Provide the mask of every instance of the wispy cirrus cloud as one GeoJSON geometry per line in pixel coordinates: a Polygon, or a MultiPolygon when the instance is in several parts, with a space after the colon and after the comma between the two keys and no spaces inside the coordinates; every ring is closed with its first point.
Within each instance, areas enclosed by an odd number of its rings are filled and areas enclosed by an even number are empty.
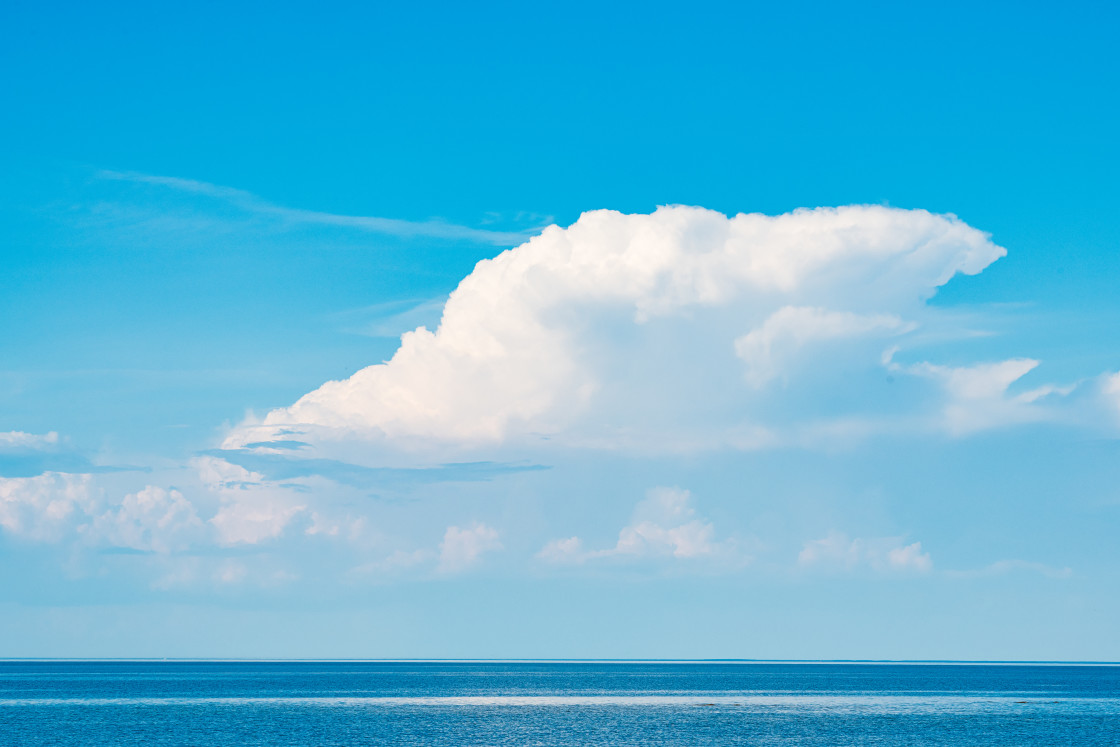
{"type": "Polygon", "coordinates": [[[506,474],[544,470],[547,466],[536,464],[514,464],[482,461],[441,464],[411,468],[366,466],[338,460],[308,457],[303,459],[297,455],[301,441],[271,441],[251,444],[252,449],[218,449],[205,451],[200,456],[216,458],[258,474],[262,480],[281,481],[317,476],[325,477],[337,483],[354,487],[384,487],[445,482],[469,482],[488,481],[506,474]]]}
{"type": "Polygon", "coordinates": [[[101,170],[95,175],[101,179],[150,185],[218,200],[247,213],[268,217],[287,223],[338,227],[408,238],[418,237],[451,240],[463,240],[499,246],[509,246],[520,244],[542,227],[535,225],[523,231],[504,231],[460,225],[437,219],[414,221],[384,217],[343,215],[278,205],[248,191],[186,178],[107,170],[101,170]]]}
{"type": "Polygon", "coordinates": [[[1003,559],[980,568],[967,570],[949,570],[943,571],[947,577],[967,579],[972,578],[986,578],[997,577],[1015,573],[1030,573],[1053,579],[1067,579],[1073,576],[1073,570],[1067,566],[1060,567],[1038,562],[1015,559],[1003,559]]]}
{"type": "Polygon", "coordinates": [[[86,474],[131,471],[143,471],[143,468],[119,465],[98,465],[54,431],[43,434],[11,431],[0,433],[0,478],[29,478],[47,473],[86,474]]]}

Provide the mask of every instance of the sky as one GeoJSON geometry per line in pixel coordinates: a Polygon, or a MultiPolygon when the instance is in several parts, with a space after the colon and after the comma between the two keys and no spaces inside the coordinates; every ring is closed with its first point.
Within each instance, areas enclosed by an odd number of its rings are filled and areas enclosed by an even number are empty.
{"type": "Polygon", "coordinates": [[[1117,9],[1110,3],[715,3],[409,4],[6,3],[0,13],[0,596],[0,657],[641,658],[1120,660],[1120,293],[1117,9]]]}

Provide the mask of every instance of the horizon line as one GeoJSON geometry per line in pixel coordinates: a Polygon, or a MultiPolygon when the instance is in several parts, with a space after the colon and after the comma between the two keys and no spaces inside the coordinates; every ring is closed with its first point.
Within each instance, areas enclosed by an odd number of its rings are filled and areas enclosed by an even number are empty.
{"type": "Polygon", "coordinates": [[[65,662],[208,663],[465,663],[532,663],[673,664],[875,664],[883,665],[900,664],[934,665],[1075,666],[1120,666],[1120,661],[1098,660],[1029,660],[939,659],[765,659],[743,658],[435,658],[409,657],[383,658],[318,657],[293,658],[263,657],[0,657],[0,663],[25,662],[65,662]]]}

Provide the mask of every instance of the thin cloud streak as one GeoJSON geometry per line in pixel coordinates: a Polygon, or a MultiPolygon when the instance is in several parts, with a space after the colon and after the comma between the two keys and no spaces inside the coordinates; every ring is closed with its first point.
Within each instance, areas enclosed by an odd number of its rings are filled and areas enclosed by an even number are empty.
{"type": "Polygon", "coordinates": [[[522,231],[502,231],[474,228],[437,220],[413,221],[372,216],[349,216],[276,205],[248,191],[189,179],[129,172],[102,170],[95,175],[101,179],[154,185],[185,193],[200,195],[223,201],[251,213],[275,217],[288,222],[298,224],[336,226],[407,238],[419,237],[452,240],[465,240],[499,246],[517,246],[541,230],[543,225],[522,231]]]}

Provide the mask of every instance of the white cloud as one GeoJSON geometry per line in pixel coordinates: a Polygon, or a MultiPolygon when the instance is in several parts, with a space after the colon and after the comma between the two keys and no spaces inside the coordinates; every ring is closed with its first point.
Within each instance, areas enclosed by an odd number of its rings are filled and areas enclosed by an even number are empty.
{"type": "MultiPolygon", "coordinates": [[[[118,498],[107,498],[92,474],[48,472],[32,477],[0,478],[0,526],[10,533],[41,541],[82,540],[85,544],[113,546],[160,553],[178,551],[196,543],[215,542],[220,545],[255,544],[279,537],[294,518],[307,510],[306,484],[267,482],[262,475],[214,457],[199,457],[190,462],[203,488],[196,491],[196,499],[207,505],[218,504],[207,522],[201,518],[198,507],[179,490],[150,485],[118,498]]],[[[361,526],[360,517],[333,517],[325,510],[314,512],[308,532],[352,539],[361,526]]],[[[307,485],[317,485],[315,478],[307,480],[307,485]]]]}
{"type": "Polygon", "coordinates": [[[844,533],[833,531],[823,538],[806,542],[798,557],[798,565],[808,568],[813,567],[834,571],[852,571],[864,566],[880,572],[892,571],[897,572],[907,571],[922,573],[930,572],[933,565],[929,553],[922,551],[921,543],[903,544],[900,538],[851,539],[844,533]]]}
{"type": "Polygon", "coordinates": [[[57,540],[72,530],[93,511],[97,499],[91,484],[91,475],[47,472],[34,477],[20,478],[0,478],[0,527],[13,534],[40,541],[57,540]]]}
{"type": "Polygon", "coordinates": [[[648,521],[625,527],[621,532],[613,554],[630,555],[663,554],[667,552],[678,558],[691,558],[712,554],[713,525],[696,520],[675,527],[667,527],[648,521]]]}
{"type": "Polygon", "coordinates": [[[576,564],[600,558],[641,558],[658,557],[682,559],[691,559],[733,554],[733,549],[728,542],[716,542],[713,524],[695,516],[690,491],[674,487],[658,487],[649,491],[646,498],[636,505],[630,524],[620,530],[615,547],[598,550],[585,550],[582,540],[577,536],[549,541],[537,554],[537,558],[552,564],[576,564]]]}
{"type": "MultiPolygon", "coordinates": [[[[293,519],[308,509],[306,497],[294,489],[266,481],[263,475],[216,457],[204,456],[194,459],[191,463],[204,486],[221,500],[217,513],[208,520],[215,530],[218,544],[228,546],[243,544],[256,544],[280,537],[293,519]]],[[[322,518],[311,526],[323,528],[322,518]]]]}
{"type": "Polygon", "coordinates": [[[929,553],[923,553],[920,541],[911,544],[892,548],[887,551],[887,567],[897,570],[914,570],[927,573],[932,567],[932,562],[929,553]]]}
{"type": "MultiPolygon", "coordinates": [[[[268,479],[265,475],[214,456],[204,456],[193,459],[191,463],[205,489],[219,500],[217,511],[209,521],[216,531],[217,542],[222,545],[257,544],[281,537],[297,518],[306,519],[303,535],[352,542],[360,542],[369,527],[367,518],[348,509],[340,510],[332,505],[328,495],[338,493],[338,487],[321,476],[300,476],[281,482],[268,479]]],[[[283,453],[278,450],[261,447],[256,452],[283,453]]]]}
{"type": "Polygon", "coordinates": [[[449,574],[461,572],[476,564],[484,553],[502,549],[497,530],[480,522],[476,522],[465,528],[451,526],[447,528],[440,549],[439,561],[436,570],[440,573],[449,574]]]}
{"type": "Polygon", "coordinates": [[[914,328],[896,316],[888,314],[860,314],[831,311],[822,308],[786,306],[775,312],[759,327],[734,341],[735,353],[747,364],[746,377],[748,382],[758,389],[786,371],[788,360],[803,346],[818,341],[839,340],[872,335],[879,336],[909,331],[914,328]]]}
{"type": "MultiPolygon", "coordinates": [[[[521,246],[479,263],[447,300],[438,329],[419,328],[402,336],[400,348],[389,362],[364,368],[346,380],[329,382],[287,408],[272,411],[260,423],[246,422],[226,439],[226,448],[272,439],[295,424],[320,445],[357,438],[403,447],[442,445],[474,446],[548,437],[554,443],[651,449],[754,447],[772,442],[767,424],[751,414],[761,395],[743,381],[742,357],[755,384],[783,376],[818,343],[905,333],[912,319],[933,313],[923,302],[955,273],[976,273],[1005,253],[984,234],[953,217],[871,205],[796,211],[779,217],[747,213],[730,218],[701,208],[665,207],[650,215],[627,215],[605,210],[586,213],[568,229],[551,226],[521,246]]],[[[844,356],[832,352],[817,372],[839,371],[844,356]]],[[[793,386],[784,401],[799,402],[793,386]]]]}
{"type": "Polygon", "coordinates": [[[0,526],[10,533],[41,541],[81,540],[85,543],[166,553],[205,539],[204,526],[191,503],[180,492],[150,485],[117,501],[107,502],[102,488],[95,485],[93,475],[47,472],[31,478],[0,478],[0,526]]]}
{"type": "Polygon", "coordinates": [[[8,432],[0,432],[0,448],[37,449],[49,448],[55,446],[59,443],[58,433],[53,431],[45,434],[36,434],[19,431],[12,431],[8,432]]]}
{"type": "Polygon", "coordinates": [[[650,491],[645,499],[636,506],[634,514],[634,522],[621,530],[613,554],[626,555],[669,554],[677,558],[692,558],[712,554],[714,529],[710,523],[694,518],[695,512],[691,505],[691,492],[678,488],[660,487],[650,491]]]}
{"type": "Polygon", "coordinates": [[[204,536],[204,524],[199,518],[193,505],[177,490],[168,490],[150,485],[137,492],[126,495],[120,504],[95,518],[90,529],[90,537],[114,546],[164,553],[184,549],[204,536]]]}
{"type": "Polygon", "coordinates": [[[220,458],[209,456],[195,457],[190,462],[204,486],[210,490],[219,490],[227,488],[234,488],[249,484],[262,483],[265,478],[261,474],[251,471],[220,458]]]}
{"type": "Polygon", "coordinates": [[[536,557],[546,562],[556,564],[579,563],[585,561],[588,556],[584,549],[582,540],[577,536],[567,538],[551,540],[537,553],[536,557]]]}
{"type": "Polygon", "coordinates": [[[1102,391],[1107,401],[1115,411],[1118,418],[1120,418],[1120,372],[1104,376],[1102,387],[1102,391]]]}
{"type": "Polygon", "coordinates": [[[888,361],[888,366],[894,371],[932,379],[940,383],[947,398],[943,410],[943,425],[951,434],[960,435],[990,428],[1052,419],[1057,415],[1045,407],[1046,397],[1068,395],[1073,387],[1064,388],[1051,385],[1046,385],[1016,394],[1009,394],[1010,387],[1039,365],[1039,361],[1025,358],[1017,358],[1002,361],[955,367],[923,362],[908,366],[901,366],[888,361]]]}
{"type": "Polygon", "coordinates": [[[1003,398],[1009,386],[1037,366],[1039,361],[1030,359],[1012,359],[1003,361],[960,367],[941,366],[928,363],[917,364],[906,369],[911,373],[941,380],[948,394],[956,401],[984,402],[1003,398]]]}
{"type": "Polygon", "coordinates": [[[209,520],[216,531],[218,543],[222,545],[255,544],[280,537],[293,518],[306,510],[307,506],[299,496],[288,491],[262,486],[248,486],[239,488],[225,488],[220,491],[222,503],[216,514],[209,520]]]}

